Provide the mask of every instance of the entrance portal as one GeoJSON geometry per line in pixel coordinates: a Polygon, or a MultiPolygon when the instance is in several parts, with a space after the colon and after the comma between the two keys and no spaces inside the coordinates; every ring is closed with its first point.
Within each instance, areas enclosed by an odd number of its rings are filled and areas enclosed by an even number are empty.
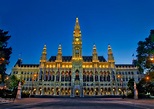
{"type": "Polygon", "coordinates": [[[80,96],[80,92],[77,88],[75,91],[75,96],[78,97],[80,96]]]}

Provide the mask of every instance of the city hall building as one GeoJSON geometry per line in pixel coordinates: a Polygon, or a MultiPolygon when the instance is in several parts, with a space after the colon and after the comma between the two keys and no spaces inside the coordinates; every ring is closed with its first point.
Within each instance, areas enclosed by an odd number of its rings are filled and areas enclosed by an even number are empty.
{"type": "Polygon", "coordinates": [[[82,53],[82,40],[80,27],[79,22],[77,17],[76,19],[75,25],[73,33],[72,52],[72,56],[63,56],[62,53],[62,49],[61,45],[59,45],[58,50],[58,52],[56,56],[51,56],[48,60],[47,57],[47,48],[45,44],[44,46],[40,60],[40,63],[36,64],[23,64],[21,59],[18,59],[12,70],[12,74],[16,75],[20,80],[24,80],[25,81],[23,87],[22,85],[22,90],[23,92],[27,92],[33,95],[40,95],[63,96],[68,96],[73,97],[80,96],[78,97],[93,96],[116,95],[120,95],[124,94],[127,95],[128,91],[129,91],[127,85],[128,81],[133,78],[134,78],[137,83],[141,78],[144,75],[139,72],[138,73],[138,69],[133,63],[131,64],[115,64],[115,62],[111,46],[109,44],[107,48],[108,50],[108,58],[106,59],[102,56],[98,56],[96,47],[94,44],[93,47],[92,55],[88,56],[83,56],[82,53]]]}

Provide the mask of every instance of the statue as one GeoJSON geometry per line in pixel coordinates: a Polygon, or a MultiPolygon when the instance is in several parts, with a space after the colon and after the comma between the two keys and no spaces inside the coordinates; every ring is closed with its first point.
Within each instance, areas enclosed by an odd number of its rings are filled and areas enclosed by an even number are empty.
{"type": "Polygon", "coordinates": [[[138,91],[136,87],[136,82],[134,80],[134,99],[138,99],[138,91]]]}
{"type": "Polygon", "coordinates": [[[18,85],[17,93],[16,97],[17,99],[21,99],[21,82],[19,82],[18,85]]]}

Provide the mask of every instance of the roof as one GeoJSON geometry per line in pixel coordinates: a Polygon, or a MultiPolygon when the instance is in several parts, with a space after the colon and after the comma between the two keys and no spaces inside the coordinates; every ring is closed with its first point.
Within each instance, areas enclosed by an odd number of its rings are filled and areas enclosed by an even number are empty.
{"type": "Polygon", "coordinates": [[[21,67],[39,67],[39,64],[21,64],[21,67]]]}
{"type": "Polygon", "coordinates": [[[14,68],[17,64],[19,67],[22,63],[22,59],[19,58],[14,66],[14,68]]]}
{"type": "Polygon", "coordinates": [[[115,64],[116,67],[137,67],[133,64],[115,64]]]}
{"type": "Polygon", "coordinates": [[[14,68],[17,64],[19,67],[39,67],[39,64],[22,64],[22,59],[18,59],[15,65],[14,64],[14,68]]]}
{"type": "MultiPolygon", "coordinates": [[[[65,62],[70,62],[72,58],[72,56],[62,56],[62,61],[65,62]]],[[[83,57],[83,61],[86,62],[92,62],[92,56],[81,56],[83,57]]],[[[102,56],[98,56],[98,60],[101,62],[106,62],[105,58],[102,56]]],[[[56,60],[56,56],[51,56],[49,60],[50,62],[54,62],[56,60]]]]}

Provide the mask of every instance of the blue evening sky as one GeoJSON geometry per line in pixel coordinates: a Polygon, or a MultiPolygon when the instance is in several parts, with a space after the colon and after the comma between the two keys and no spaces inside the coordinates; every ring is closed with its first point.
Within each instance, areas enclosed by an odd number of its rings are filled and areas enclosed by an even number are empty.
{"type": "Polygon", "coordinates": [[[98,55],[103,55],[107,60],[107,47],[109,43],[112,48],[114,55],[116,64],[127,64],[132,63],[132,56],[133,52],[136,56],[136,50],[138,41],[143,40],[150,34],[150,30],[154,28],[154,0],[0,0],[0,29],[7,30],[12,37],[9,41],[9,45],[13,48],[12,54],[10,59],[10,63],[7,70],[7,73],[10,73],[12,68],[21,54],[21,58],[23,59],[23,63],[31,64],[39,63],[39,62],[44,44],[48,45],[47,46],[47,54],[48,60],[51,55],[57,55],[57,49],[60,42],[62,46],[62,51],[63,55],[72,55],[72,47],[73,31],[75,23],[75,18],[78,16],[82,34],[82,40],[83,44],[82,46],[83,50],[83,55],[92,55],[92,50],[93,44],[96,44],[98,55]]]}

